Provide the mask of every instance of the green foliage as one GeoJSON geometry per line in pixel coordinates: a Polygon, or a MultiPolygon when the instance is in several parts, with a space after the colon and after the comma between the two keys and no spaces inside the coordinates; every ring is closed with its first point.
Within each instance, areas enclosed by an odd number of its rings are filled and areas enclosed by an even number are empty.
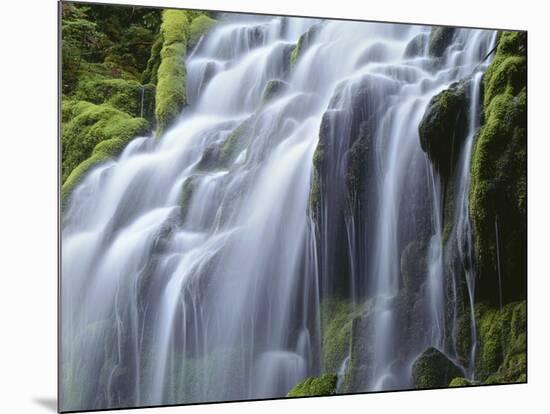
{"type": "Polygon", "coordinates": [[[201,36],[210,30],[217,22],[217,21],[204,14],[200,14],[192,20],[190,27],[189,36],[189,49],[193,48],[198,42],[201,36]]]}
{"type": "MultiPolygon", "coordinates": [[[[111,69],[116,69],[122,72],[132,73],[132,78],[139,79],[141,72],[145,67],[160,17],[160,10],[155,9],[136,7],[130,9],[117,6],[105,5],[87,5],[64,3],[62,7],[62,58],[63,72],[62,87],[63,93],[71,95],[79,79],[86,74],[91,64],[107,65],[111,69]]],[[[124,77],[112,75],[110,77],[124,77]]]]}
{"type": "Polygon", "coordinates": [[[505,302],[523,299],[526,294],[526,245],[527,155],[526,76],[526,40],[523,33],[503,32],[500,37],[499,44],[495,57],[484,76],[484,122],[478,134],[472,155],[471,180],[469,199],[470,212],[474,228],[476,260],[480,279],[477,295],[482,299],[497,303],[499,297],[497,259],[501,261],[502,296],[505,302]],[[498,258],[496,239],[498,229],[500,251],[498,258]]]}
{"type": "Polygon", "coordinates": [[[62,102],[62,197],[65,198],[89,169],[119,154],[126,143],[136,136],[148,132],[148,122],[142,118],[134,118],[123,112],[106,105],[98,105],[83,101],[66,101],[62,102]]]}
{"type": "Polygon", "coordinates": [[[105,36],[97,30],[97,25],[93,22],[86,20],[83,13],[78,13],[74,12],[67,15],[68,17],[63,20],[61,40],[62,38],[62,89],[63,93],[70,93],[78,79],[78,74],[81,68],[82,63],[88,61],[99,61],[102,57],[102,52],[107,40],[105,36]]]}
{"type": "Polygon", "coordinates": [[[412,369],[413,386],[418,389],[425,388],[430,388],[447,387],[453,378],[460,377],[463,375],[461,369],[457,366],[438,350],[434,348],[428,348],[414,361],[412,369]]]}
{"type": "Polygon", "coordinates": [[[187,51],[187,42],[189,31],[189,23],[185,11],[168,9],[163,12],[162,19],[161,32],[163,39],[163,46],[160,53],[161,59],[157,74],[156,107],[157,131],[157,136],[161,136],[164,131],[177,116],[180,112],[186,103],[186,92],[185,88],[186,70],[184,63],[184,58],[187,51]]]}
{"type": "Polygon", "coordinates": [[[479,341],[476,362],[476,377],[487,383],[499,383],[522,382],[526,379],[526,310],[526,301],[516,303],[510,303],[501,310],[481,305],[476,310],[476,319],[479,341]]]}
{"type": "Polygon", "coordinates": [[[150,56],[147,62],[146,68],[142,75],[142,83],[150,83],[156,85],[157,81],[157,74],[161,59],[160,55],[164,41],[162,35],[158,34],[152,46],[150,56]]]}
{"type": "Polygon", "coordinates": [[[296,397],[315,396],[332,395],[336,393],[337,379],[337,375],[333,374],[326,374],[317,378],[311,377],[306,379],[294,387],[287,395],[287,397],[296,397]]]}

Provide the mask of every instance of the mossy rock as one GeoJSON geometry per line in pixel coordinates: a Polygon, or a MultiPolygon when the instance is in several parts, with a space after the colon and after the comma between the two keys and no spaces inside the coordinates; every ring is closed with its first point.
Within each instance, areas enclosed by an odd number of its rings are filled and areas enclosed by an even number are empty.
{"type": "Polygon", "coordinates": [[[253,116],[242,122],[235,130],[233,130],[225,140],[221,148],[220,159],[220,163],[225,166],[226,166],[235,160],[240,153],[242,151],[248,146],[252,138],[253,128],[255,117],[253,116]]]}
{"type": "Polygon", "coordinates": [[[158,69],[160,65],[161,59],[160,55],[163,45],[164,41],[163,37],[161,33],[159,33],[156,38],[151,48],[150,56],[147,62],[146,68],[142,75],[142,83],[150,83],[156,85],[157,83],[157,75],[158,69]]]}
{"type": "Polygon", "coordinates": [[[461,377],[456,377],[458,378],[453,378],[449,384],[449,387],[462,387],[469,386],[473,385],[471,381],[465,378],[461,377]]]}
{"type": "Polygon", "coordinates": [[[348,154],[349,155],[348,162],[348,166],[346,174],[346,182],[348,190],[348,196],[352,199],[357,198],[364,194],[365,190],[366,163],[368,154],[371,147],[370,142],[370,135],[367,135],[365,131],[361,127],[360,137],[367,137],[367,139],[356,139],[353,143],[348,154]]]}
{"type": "Polygon", "coordinates": [[[456,28],[452,27],[433,27],[430,33],[430,36],[428,42],[428,52],[431,56],[436,57],[441,57],[452,42],[455,34],[456,28]]]}
{"type": "Polygon", "coordinates": [[[160,54],[161,58],[157,73],[156,106],[157,136],[161,136],[166,129],[175,119],[180,113],[186,103],[186,92],[185,88],[186,72],[184,61],[187,51],[187,45],[189,33],[189,22],[185,11],[172,9],[168,9],[163,12],[162,19],[161,32],[163,40],[163,44],[160,54]]]}
{"type": "Polygon", "coordinates": [[[98,105],[83,101],[63,101],[62,106],[62,195],[64,199],[80,181],[84,174],[93,167],[118,155],[129,141],[137,136],[146,134],[150,128],[148,122],[142,118],[134,118],[126,113],[106,105],[98,105]]]}
{"type": "Polygon", "coordinates": [[[290,68],[294,67],[298,60],[317,38],[320,27],[320,23],[312,25],[309,30],[300,36],[299,40],[294,48],[291,52],[289,58],[290,64],[290,68]]]}
{"type": "Polygon", "coordinates": [[[462,370],[440,351],[432,347],[426,350],[413,362],[412,373],[413,386],[417,389],[447,387],[453,378],[464,376],[462,370]]]}
{"type": "Polygon", "coordinates": [[[511,303],[505,306],[502,310],[482,304],[478,305],[476,312],[476,319],[478,335],[478,349],[475,368],[476,377],[486,383],[503,383],[522,382],[526,376],[526,331],[527,327],[526,314],[526,301],[516,303],[511,303]]]}
{"type": "Polygon", "coordinates": [[[326,299],[321,303],[322,333],[322,351],[321,355],[323,371],[328,372],[337,372],[345,358],[350,353],[350,343],[353,318],[357,316],[352,302],[347,300],[333,298],[335,299],[326,299]]]}
{"type": "Polygon", "coordinates": [[[432,98],[419,125],[419,134],[421,147],[425,151],[444,179],[450,175],[458,156],[459,150],[465,138],[467,131],[468,104],[467,89],[467,82],[463,81],[455,83],[432,98]]]}
{"type": "Polygon", "coordinates": [[[107,103],[114,108],[127,113],[135,117],[143,117],[153,122],[154,116],[154,101],[155,89],[154,85],[143,85],[138,82],[133,80],[117,79],[96,78],[83,78],[78,84],[73,99],[91,102],[97,104],[107,103]],[[142,96],[143,98],[143,107],[142,104],[142,96]]]}
{"type": "Polygon", "coordinates": [[[190,26],[189,41],[189,49],[193,49],[202,36],[212,29],[217,23],[218,21],[206,15],[201,14],[193,19],[190,26]]]}
{"type": "Polygon", "coordinates": [[[417,57],[422,55],[428,43],[428,37],[425,33],[420,33],[413,38],[407,45],[404,52],[404,58],[410,58],[417,57]]]}
{"type": "Polygon", "coordinates": [[[332,395],[336,393],[337,381],[337,375],[329,373],[317,378],[311,377],[306,379],[295,386],[292,390],[288,392],[287,397],[295,397],[318,396],[332,395]]]}
{"type": "Polygon", "coordinates": [[[476,262],[479,278],[476,290],[477,300],[488,300],[495,304],[499,303],[501,294],[504,303],[526,298],[527,258],[527,100],[526,79],[527,71],[526,48],[526,35],[520,32],[501,32],[495,57],[483,77],[485,93],[483,105],[484,121],[478,134],[472,155],[471,170],[471,183],[469,197],[469,208],[474,229],[476,262]],[[503,286],[499,293],[499,285],[503,286]]]}
{"type": "Polygon", "coordinates": [[[263,91],[261,101],[263,104],[267,103],[278,96],[279,96],[289,88],[289,84],[283,80],[277,79],[271,79],[266,85],[263,91]]]}
{"type": "Polygon", "coordinates": [[[249,144],[252,137],[253,116],[244,121],[228,135],[223,142],[216,142],[206,147],[196,167],[197,171],[210,171],[224,169],[228,168],[237,157],[249,144]]]}
{"type": "Polygon", "coordinates": [[[401,255],[400,264],[401,274],[403,282],[403,286],[408,296],[409,295],[413,295],[419,292],[422,284],[426,279],[428,271],[428,265],[427,261],[428,247],[425,243],[417,241],[412,241],[404,248],[401,255]]]}
{"type": "Polygon", "coordinates": [[[180,197],[181,220],[184,221],[187,215],[192,197],[196,188],[196,176],[190,176],[183,182],[180,197]]]}

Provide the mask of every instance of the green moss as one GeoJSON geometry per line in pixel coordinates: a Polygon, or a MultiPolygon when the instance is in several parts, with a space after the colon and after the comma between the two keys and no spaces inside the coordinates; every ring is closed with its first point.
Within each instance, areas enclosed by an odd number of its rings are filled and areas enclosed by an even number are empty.
{"type": "Polygon", "coordinates": [[[157,73],[156,106],[157,136],[160,136],[170,124],[179,114],[186,103],[186,92],[185,88],[186,70],[184,63],[184,59],[187,51],[187,41],[189,34],[189,23],[185,11],[168,9],[163,12],[162,19],[161,32],[163,40],[163,46],[160,53],[161,60],[157,73]]]}
{"type": "Polygon", "coordinates": [[[458,387],[471,386],[472,384],[470,381],[465,378],[461,377],[455,377],[457,378],[453,378],[449,384],[449,387],[458,387]]]}
{"type": "Polygon", "coordinates": [[[183,182],[182,187],[180,198],[181,217],[182,221],[186,218],[189,208],[190,202],[196,187],[195,178],[194,176],[189,177],[183,182]]]}
{"type": "Polygon", "coordinates": [[[337,372],[343,361],[350,351],[350,345],[352,325],[353,319],[357,314],[351,301],[339,299],[325,299],[322,304],[321,309],[321,314],[323,326],[322,333],[322,364],[324,372],[337,372]]]}
{"type": "Polygon", "coordinates": [[[160,55],[164,41],[163,36],[159,33],[156,38],[151,48],[150,56],[147,62],[146,67],[142,75],[142,83],[150,83],[156,85],[157,81],[157,76],[158,68],[160,65],[161,59],[160,55]]]}
{"type": "Polygon", "coordinates": [[[287,397],[296,397],[315,396],[332,395],[336,393],[337,379],[337,375],[333,374],[326,374],[317,378],[311,377],[306,379],[294,387],[287,395],[287,397]]]}
{"type": "Polygon", "coordinates": [[[201,14],[193,19],[190,26],[189,43],[190,48],[194,47],[198,42],[201,36],[210,30],[218,22],[214,19],[213,19],[206,15],[201,14]]]}
{"type": "Polygon", "coordinates": [[[268,102],[283,92],[288,89],[289,86],[287,82],[277,79],[271,79],[266,85],[262,94],[261,102],[264,104],[268,102]]]}
{"type": "Polygon", "coordinates": [[[152,115],[154,104],[154,99],[155,89],[153,85],[142,85],[138,82],[134,80],[127,80],[118,78],[110,79],[106,79],[99,77],[87,77],[80,80],[77,86],[73,99],[91,102],[97,104],[107,103],[114,108],[127,113],[135,117],[140,117],[143,111],[143,116],[152,120],[152,115]],[[142,93],[143,95],[143,108],[142,107],[142,93]]]}
{"type": "Polygon", "coordinates": [[[428,51],[431,56],[437,57],[441,57],[452,41],[455,33],[455,28],[451,27],[433,27],[431,31],[428,43],[428,51]]]}
{"type": "Polygon", "coordinates": [[[301,35],[296,45],[292,50],[289,57],[290,61],[290,68],[294,67],[299,57],[303,55],[304,51],[310,46],[315,39],[317,35],[320,26],[317,24],[312,26],[307,32],[301,35]]]}
{"type": "Polygon", "coordinates": [[[484,122],[478,134],[472,155],[471,180],[469,199],[470,213],[474,227],[476,259],[480,281],[477,289],[479,298],[497,303],[499,298],[498,283],[496,234],[498,229],[499,237],[499,256],[501,272],[502,294],[504,302],[523,299],[526,294],[526,226],[527,162],[526,70],[525,39],[524,33],[502,32],[495,58],[485,73],[483,81],[485,92],[483,108],[484,112],[484,122]]]}
{"type": "Polygon", "coordinates": [[[319,210],[321,199],[321,175],[320,173],[321,167],[325,159],[325,146],[324,141],[320,139],[314,152],[313,159],[313,167],[312,180],[309,197],[310,212],[316,217],[319,210]]]}
{"type": "Polygon", "coordinates": [[[346,176],[346,182],[348,190],[348,196],[352,199],[362,194],[365,186],[365,163],[367,154],[369,149],[367,144],[364,140],[356,139],[350,148],[348,166],[346,176]]]}
{"type": "Polygon", "coordinates": [[[476,309],[476,316],[478,335],[478,351],[476,361],[476,377],[487,383],[499,383],[522,382],[526,375],[526,301],[516,303],[510,303],[501,310],[481,305],[476,309]]]}
{"type": "Polygon", "coordinates": [[[249,118],[240,124],[225,140],[221,148],[220,159],[220,163],[226,166],[236,158],[239,154],[248,144],[251,138],[251,127],[253,122],[253,118],[249,118]]]}
{"type": "Polygon", "coordinates": [[[89,169],[119,154],[127,143],[136,136],[146,134],[148,130],[148,122],[142,118],[134,118],[123,112],[106,105],[98,105],[83,101],[63,101],[62,109],[62,195],[64,199],[89,169]]]}
{"type": "Polygon", "coordinates": [[[460,377],[463,375],[461,369],[457,366],[438,350],[434,348],[429,348],[418,357],[413,364],[412,371],[413,386],[418,389],[425,388],[447,387],[453,378],[460,377]]]}

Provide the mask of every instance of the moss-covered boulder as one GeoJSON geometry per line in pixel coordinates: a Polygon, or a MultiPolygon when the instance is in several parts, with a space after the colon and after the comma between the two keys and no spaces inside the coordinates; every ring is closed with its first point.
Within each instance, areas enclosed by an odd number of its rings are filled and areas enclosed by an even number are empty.
{"type": "Polygon", "coordinates": [[[431,56],[436,57],[441,57],[452,42],[455,34],[456,28],[452,27],[433,27],[430,33],[428,44],[428,52],[431,56]]]}
{"type": "Polygon", "coordinates": [[[62,195],[64,199],[88,170],[94,166],[120,154],[126,144],[136,136],[145,135],[149,129],[149,124],[145,119],[133,117],[108,105],[97,105],[89,102],[65,100],[62,104],[62,195]]]}
{"type": "Polygon", "coordinates": [[[332,395],[336,393],[338,375],[329,373],[317,378],[312,377],[308,378],[296,385],[293,389],[288,392],[287,397],[295,397],[318,396],[332,395]]]}
{"type": "Polygon", "coordinates": [[[155,86],[150,84],[143,85],[134,80],[127,80],[119,78],[111,78],[93,77],[91,78],[84,78],[79,81],[73,99],[91,102],[99,105],[105,103],[134,117],[143,117],[153,122],[154,118],[154,104],[155,86]]]}
{"type": "Polygon", "coordinates": [[[412,372],[413,387],[418,389],[425,388],[430,388],[447,387],[453,378],[462,377],[464,372],[440,351],[432,347],[423,352],[413,363],[412,372]]]}
{"type": "Polygon", "coordinates": [[[456,377],[458,378],[453,378],[449,384],[449,387],[462,387],[469,386],[473,385],[471,381],[465,378],[461,377],[456,377]]]}
{"type": "Polygon", "coordinates": [[[261,99],[262,103],[267,103],[274,98],[280,95],[284,92],[289,89],[289,84],[283,80],[277,79],[271,79],[266,85],[263,91],[261,99]]]}
{"type": "Polygon", "coordinates": [[[476,288],[478,300],[488,300],[495,304],[499,302],[501,294],[504,303],[526,298],[527,258],[527,100],[526,84],[527,80],[526,35],[520,32],[503,32],[500,36],[496,55],[485,73],[483,81],[485,92],[483,105],[484,119],[473,150],[471,166],[471,184],[469,198],[471,218],[474,226],[476,259],[479,278],[476,288]]]}
{"type": "Polygon", "coordinates": [[[205,14],[201,14],[194,18],[191,23],[189,31],[189,43],[188,45],[189,49],[193,49],[202,36],[210,30],[216,25],[217,21],[205,14]]]}
{"type": "Polygon", "coordinates": [[[502,310],[484,305],[479,305],[476,311],[476,319],[478,334],[478,349],[475,367],[477,378],[486,383],[503,383],[524,382],[526,378],[526,362],[527,342],[526,333],[527,326],[526,317],[526,301],[516,303],[511,303],[505,306],[502,310]]]}
{"type": "Polygon", "coordinates": [[[455,83],[432,98],[419,125],[419,135],[422,148],[439,171],[443,178],[447,178],[450,174],[458,157],[459,151],[467,132],[468,105],[467,88],[468,82],[463,81],[455,83]]]}
{"type": "Polygon", "coordinates": [[[161,58],[157,73],[156,106],[157,136],[160,136],[179,114],[186,103],[186,92],[185,88],[186,70],[184,60],[187,51],[187,47],[189,32],[189,22],[185,11],[172,9],[168,9],[163,12],[162,19],[161,32],[163,39],[163,44],[160,54],[161,58]]]}
{"type": "Polygon", "coordinates": [[[325,372],[338,372],[342,363],[350,351],[350,345],[352,325],[353,318],[356,316],[353,305],[350,301],[338,299],[327,299],[323,301],[321,308],[321,314],[323,326],[322,333],[322,367],[325,372]]]}

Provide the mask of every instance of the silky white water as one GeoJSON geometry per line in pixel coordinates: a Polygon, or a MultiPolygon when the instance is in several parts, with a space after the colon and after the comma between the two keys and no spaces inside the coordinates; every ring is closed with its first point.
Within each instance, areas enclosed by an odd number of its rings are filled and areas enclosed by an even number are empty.
{"type": "MultiPolygon", "coordinates": [[[[117,160],[93,169],[73,193],[62,219],[62,373],[66,386],[62,402],[64,409],[94,408],[281,397],[302,379],[322,372],[320,302],[345,290],[356,303],[375,296],[372,379],[366,391],[408,387],[410,371],[392,369],[397,357],[418,355],[427,345],[444,348],[446,292],[442,272],[441,207],[422,212],[419,196],[433,197],[433,205],[440,205],[440,183],[419,145],[418,126],[430,99],[453,82],[475,73],[471,114],[479,112],[480,62],[494,42],[493,31],[459,30],[443,59],[429,58],[425,44],[410,56],[404,52],[415,37],[428,38],[430,27],[288,18],[225,16],[222,23],[204,38],[186,60],[188,104],[175,124],[161,137],[136,137],[117,160]],[[432,222],[423,314],[428,329],[418,335],[423,339],[409,350],[400,349],[398,316],[395,303],[400,290],[400,256],[404,243],[415,236],[409,222],[422,213],[432,222]],[[367,179],[374,183],[367,202],[359,193],[342,197],[352,140],[359,131],[367,131],[373,151],[367,179]],[[325,124],[327,170],[321,179],[320,214],[314,215],[310,206],[314,154],[325,124]],[[293,66],[289,55],[300,36],[311,29],[313,34],[293,66]],[[343,259],[334,255],[343,242],[346,246],[347,279],[341,283],[339,269],[343,259]],[[286,81],[283,90],[272,97],[263,96],[269,80],[286,81]],[[367,222],[352,212],[368,215],[367,222]]],[[[462,160],[461,205],[465,206],[457,218],[459,239],[470,239],[467,209],[468,170],[474,133],[479,121],[473,116],[462,160]]],[[[473,277],[466,271],[469,289],[473,296],[473,277]]]]}

